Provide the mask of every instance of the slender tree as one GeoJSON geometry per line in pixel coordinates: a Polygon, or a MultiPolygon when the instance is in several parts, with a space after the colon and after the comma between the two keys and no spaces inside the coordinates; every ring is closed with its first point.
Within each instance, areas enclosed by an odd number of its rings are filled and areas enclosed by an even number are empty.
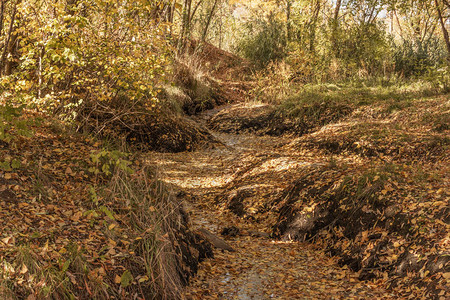
{"type": "Polygon", "coordinates": [[[333,15],[331,26],[331,42],[333,51],[336,53],[338,50],[336,46],[337,42],[338,25],[339,11],[340,13],[341,3],[342,3],[341,0],[336,0],[336,2],[333,15]]]}
{"type": "Polygon", "coordinates": [[[203,43],[206,39],[206,37],[208,32],[209,26],[210,28],[211,21],[216,11],[217,6],[220,0],[214,0],[213,6],[212,7],[209,13],[206,24],[203,31],[202,37],[201,39],[203,43]]]}
{"type": "Polygon", "coordinates": [[[309,33],[310,37],[309,42],[309,51],[314,54],[315,50],[316,37],[317,23],[319,22],[318,18],[321,8],[321,0],[317,0],[312,2],[312,9],[311,18],[309,24],[309,33]]]}
{"type": "Polygon", "coordinates": [[[8,56],[11,56],[14,46],[15,41],[16,43],[16,36],[14,33],[14,23],[16,18],[17,12],[17,7],[21,0],[17,0],[14,4],[13,10],[12,11],[9,29],[7,35],[5,42],[3,46],[3,49],[0,61],[2,68],[2,74],[9,75],[11,74],[12,62],[13,61],[10,61],[8,56]]]}
{"type": "Polygon", "coordinates": [[[441,27],[443,35],[444,41],[445,41],[448,53],[447,59],[450,64],[450,43],[449,34],[445,25],[445,22],[442,13],[440,3],[437,1],[439,0],[435,0],[435,4],[438,17],[441,27]]]}

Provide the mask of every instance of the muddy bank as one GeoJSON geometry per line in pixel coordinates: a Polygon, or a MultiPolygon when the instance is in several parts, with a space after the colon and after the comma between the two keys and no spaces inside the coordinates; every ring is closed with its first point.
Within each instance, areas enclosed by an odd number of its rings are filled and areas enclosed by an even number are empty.
{"type": "Polygon", "coordinates": [[[351,113],[353,108],[349,105],[322,102],[324,103],[313,103],[291,111],[287,108],[275,105],[250,103],[230,106],[226,107],[212,117],[208,122],[208,126],[215,131],[238,134],[239,133],[251,133],[259,135],[281,136],[279,135],[289,134],[293,136],[300,136],[317,130],[322,126],[339,120],[351,113]]]}
{"type": "Polygon", "coordinates": [[[427,215],[423,215],[423,209],[411,209],[415,202],[413,198],[422,197],[427,191],[419,191],[414,195],[405,193],[401,185],[408,185],[402,174],[403,170],[392,170],[393,166],[384,166],[363,170],[352,170],[323,168],[306,174],[282,193],[277,202],[280,215],[272,233],[283,240],[296,240],[313,242],[324,246],[330,255],[340,257],[339,263],[348,266],[359,275],[359,280],[368,280],[378,278],[389,278],[388,287],[406,291],[409,285],[414,284],[425,288],[427,297],[438,298],[439,294],[448,291],[446,274],[450,269],[450,264],[445,239],[448,233],[446,228],[449,217],[449,211],[445,204],[449,194],[442,190],[434,199],[422,200],[420,204],[422,208],[426,207],[427,215]]]}
{"type": "MultiPolygon", "coordinates": [[[[271,151],[258,151],[255,144],[253,159],[244,159],[225,189],[213,199],[216,205],[231,212],[244,220],[272,227],[271,236],[286,241],[307,241],[324,247],[329,255],[339,258],[339,263],[352,269],[361,281],[380,280],[388,287],[399,291],[404,295],[419,294],[426,297],[437,299],[448,292],[448,274],[450,266],[448,255],[448,229],[450,218],[448,206],[449,142],[447,129],[440,124],[447,116],[445,109],[449,105],[444,97],[420,102],[404,110],[388,113],[384,107],[364,107],[343,117],[336,123],[330,123],[317,128],[286,145],[274,142],[271,151]]],[[[273,107],[263,105],[245,106],[231,107],[210,117],[208,123],[218,130],[234,133],[251,132],[258,135],[271,126],[273,107]]]]}

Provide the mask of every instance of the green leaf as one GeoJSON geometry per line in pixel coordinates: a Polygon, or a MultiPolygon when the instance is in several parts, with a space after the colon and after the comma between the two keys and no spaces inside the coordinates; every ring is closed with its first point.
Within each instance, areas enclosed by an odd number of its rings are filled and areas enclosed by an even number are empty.
{"type": "Polygon", "coordinates": [[[13,159],[11,163],[11,168],[16,169],[21,167],[21,162],[19,160],[15,159],[13,159]]]}
{"type": "Polygon", "coordinates": [[[62,272],[66,272],[70,266],[71,262],[72,261],[69,260],[65,261],[65,262],[62,268],[62,272]]]}
{"type": "Polygon", "coordinates": [[[91,199],[95,205],[98,205],[98,197],[95,189],[91,184],[89,187],[89,191],[91,198],[91,199]]]}
{"type": "Polygon", "coordinates": [[[2,169],[4,171],[10,171],[12,170],[9,162],[7,161],[2,161],[4,162],[0,162],[0,169],[2,169]]]}
{"type": "Polygon", "coordinates": [[[106,207],[105,206],[101,206],[100,209],[104,214],[112,220],[115,220],[113,213],[106,207]]]}
{"type": "Polygon", "coordinates": [[[93,153],[90,155],[92,162],[97,163],[99,162],[100,154],[101,153],[93,153]]]}
{"type": "Polygon", "coordinates": [[[128,270],[127,270],[122,274],[121,279],[121,283],[122,287],[126,287],[130,285],[132,283],[133,279],[133,277],[130,271],[128,270]]]}
{"type": "Polygon", "coordinates": [[[110,169],[110,165],[106,163],[104,165],[103,163],[102,170],[105,174],[105,175],[109,175],[111,174],[110,169]]]}

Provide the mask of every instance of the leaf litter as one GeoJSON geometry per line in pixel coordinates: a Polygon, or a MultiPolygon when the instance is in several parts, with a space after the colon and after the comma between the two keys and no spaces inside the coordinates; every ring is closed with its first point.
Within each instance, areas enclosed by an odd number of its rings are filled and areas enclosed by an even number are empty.
{"type": "MultiPolygon", "coordinates": [[[[448,99],[441,98],[423,100],[416,106],[390,114],[373,113],[370,109],[357,111],[335,124],[329,124],[299,138],[258,136],[250,133],[242,134],[212,133],[225,144],[193,152],[173,154],[149,153],[145,164],[156,165],[165,181],[175,187],[190,213],[194,229],[205,228],[218,236],[226,228],[233,226],[239,229],[237,234],[222,237],[237,251],[229,252],[216,249],[214,258],[205,261],[185,292],[188,299],[287,299],[356,298],[426,298],[446,299],[448,292],[449,269],[448,256],[449,239],[448,216],[449,184],[448,129],[442,120],[448,117],[448,99]],[[304,216],[314,219],[313,227],[300,230],[287,222],[287,228],[295,228],[292,236],[278,230],[288,216],[304,216]],[[319,212],[324,206],[334,218],[327,221],[319,212]],[[331,214],[328,206],[330,199],[338,199],[331,214]],[[362,222],[354,231],[348,230],[354,220],[362,222]],[[357,219],[351,218],[353,211],[362,211],[357,219]],[[368,201],[356,206],[354,199],[368,201]],[[383,124],[379,129],[370,123],[383,124]],[[338,219],[333,213],[347,217],[338,219]],[[375,130],[360,130],[366,126],[375,130]]],[[[6,144],[1,145],[2,160],[9,162],[0,177],[1,208],[0,212],[2,272],[18,287],[41,287],[31,274],[37,268],[27,258],[27,254],[18,250],[27,248],[36,261],[48,262],[64,273],[70,283],[89,297],[96,296],[95,285],[112,273],[111,283],[124,287],[150,280],[144,275],[132,276],[120,262],[124,255],[133,255],[129,246],[141,237],[124,236],[122,216],[113,213],[105,206],[94,212],[91,207],[98,197],[89,187],[102,179],[85,171],[91,165],[90,154],[101,149],[101,145],[91,138],[63,136],[47,122],[44,126],[35,126],[34,137],[19,137],[13,148],[6,144]],[[87,281],[74,270],[74,262],[67,257],[85,257],[89,265],[87,281]],[[23,257],[14,264],[9,263],[19,253],[23,257]],[[116,235],[105,234],[104,226],[116,235]],[[119,242],[111,236],[122,237],[119,242]]],[[[141,167],[140,161],[133,161],[137,168],[141,167]]]]}
{"type": "MultiPolygon", "coordinates": [[[[228,252],[216,249],[214,258],[204,263],[185,294],[190,299],[365,299],[373,297],[378,299],[419,298],[445,299],[448,295],[449,199],[449,149],[448,130],[441,126],[438,131],[432,120],[445,118],[448,107],[447,96],[419,100],[417,104],[401,111],[387,112],[385,108],[363,107],[335,123],[318,127],[310,133],[301,137],[256,135],[248,132],[212,132],[224,145],[189,153],[168,154],[150,153],[148,163],[157,165],[165,181],[181,191],[195,228],[205,228],[218,235],[231,227],[239,228],[238,233],[223,237],[237,252],[228,252]],[[305,215],[304,227],[298,226],[301,219],[305,215]],[[292,235],[287,234],[290,227],[292,235]]],[[[207,121],[219,113],[223,116],[227,113],[216,108],[212,113],[207,112],[202,116],[207,121]]],[[[233,111],[229,106],[222,109],[233,111]]]]}

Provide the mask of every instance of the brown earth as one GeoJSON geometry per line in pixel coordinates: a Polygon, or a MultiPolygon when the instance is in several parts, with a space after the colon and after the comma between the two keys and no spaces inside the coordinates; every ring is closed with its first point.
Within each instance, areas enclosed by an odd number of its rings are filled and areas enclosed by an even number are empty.
{"type": "Polygon", "coordinates": [[[272,193],[274,189],[282,189],[288,180],[279,174],[285,173],[286,177],[293,176],[297,168],[315,163],[310,161],[306,163],[273,150],[279,145],[288,142],[283,138],[271,138],[248,135],[239,136],[222,134],[218,137],[227,142],[227,146],[200,152],[171,154],[151,153],[148,156],[149,163],[158,165],[164,181],[173,185],[175,189],[186,191],[185,204],[191,216],[194,229],[205,228],[219,236],[222,231],[231,226],[238,228],[239,232],[236,236],[223,238],[237,251],[231,252],[215,249],[213,258],[202,264],[196,277],[187,288],[185,296],[189,299],[322,299],[334,297],[345,299],[354,298],[382,297],[396,299],[395,293],[389,292],[375,283],[358,282],[356,274],[339,266],[336,259],[328,257],[324,251],[314,245],[292,241],[282,242],[269,237],[270,231],[268,223],[254,220],[251,212],[245,214],[245,218],[240,218],[228,210],[227,203],[219,202],[217,196],[226,191],[229,184],[245,170],[246,165],[252,162],[265,164],[271,180],[266,176],[263,180],[266,184],[259,183],[252,181],[253,186],[247,188],[257,194],[272,193]]]}
{"type": "Polygon", "coordinates": [[[32,136],[17,135],[15,127],[7,131],[13,139],[0,143],[0,257],[0,299],[62,299],[70,296],[80,299],[109,299],[113,297],[130,300],[138,295],[145,295],[150,299],[170,299],[179,298],[182,287],[197,270],[199,262],[212,254],[209,244],[200,236],[190,230],[187,216],[172,193],[154,175],[153,171],[143,168],[138,158],[121,156],[119,151],[108,151],[97,139],[68,131],[60,122],[44,119],[43,115],[27,111],[20,118],[26,120],[32,136]],[[140,171],[130,174],[116,167],[116,163],[128,161],[127,166],[140,171]],[[93,157],[99,153],[103,153],[95,163],[93,157]],[[151,265],[151,271],[145,268],[151,265]]]}
{"type": "Polygon", "coordinates": [[[186,193],[185,202],[192,216],[194,228],[205,228],[226,240],[237,252],[229,252],[216,249],[214,258],[202,265],[197,276],[187,290],[187,297],[193,299],[320,299],[415,298],[444,299],[448,296],[449,256],[449,150],[448,127],[439,126],[448,115],[449,104],[447,96],[419,100],[413,105],[399,112],[385,113],[383,107],[368,106],[359,108],[334,122],[308,127],[309,133],[300,137],[265,135],[264,130],[271,127],[270,118],[266,118],[273,109],[265,105],[255,104],[234,104],[205,112],[198,119],[199,123],[206,123],[216,131],[212,133],[223,145],[190,153],[168,154],[151,153],[148,157],[149,162],[158,166],[165,181],[186,193]]]}
{"type": "Polygon", "coordinates": [[[448,296],[449,196],[449,154],[448,130],[428,121],[431,117],[440,121],[448,110],[448,98],[445,96],[421,100],[403,111],[390,114],[377,114],[372,107],[362,107],[335,123],[325,124],[300,137],[257,135],[250,130],[228,130],[237,124],[235,115],[246,122],[254,122],[268,111],[263,105],[237,104],[204,112],[197,120],[221,131],[212,133],[222,144],[195,152],[172,154],[150,153],[147,160],[150,164],[157,165],[164,180],[185,194],[185,202],[191,215],[194,228],[205,228],[227,241],[236,251],[231,252],[215,249],[215,257],[202,265],[197,276],[187,290],[187,297],[193,299],[322,299],[335,298],[350,299],[420,297],[442,299],[448,296]],[[220,118],[225,123],[215,122],[220,118]]]}

